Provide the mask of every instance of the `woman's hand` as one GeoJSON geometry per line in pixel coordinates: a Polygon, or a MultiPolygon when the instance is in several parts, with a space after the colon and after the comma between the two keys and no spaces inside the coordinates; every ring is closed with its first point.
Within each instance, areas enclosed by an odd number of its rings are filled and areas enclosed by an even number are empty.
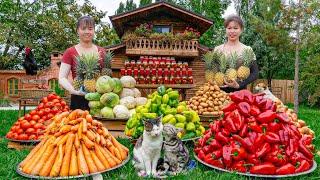
{"type": "Polygon", "coordinates": [[[224,88],[229,87],[236,89],[239,89],[240,87],[237,81],[235,80],[231,80],[231,82],[226,81],[226,79],[224,79],[224,81],[225,85],[220,87],[224,88]]]}

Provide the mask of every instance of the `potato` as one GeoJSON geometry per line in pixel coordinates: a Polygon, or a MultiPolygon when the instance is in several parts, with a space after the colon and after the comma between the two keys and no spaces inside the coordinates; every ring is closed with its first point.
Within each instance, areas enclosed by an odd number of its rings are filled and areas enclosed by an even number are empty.
{"type": "Polygon", "coordinates": [[[208,107],[208,112],[212,112],[213,110],[213,108],[212,107],[208,107]]]}
{"type": "Polygon", "coordinates": [[[211,112],[203,112],[203,115],[211,115],[211,112]]]}
{"type": "Polygon", "coordinates": [[[200,106],[205,107],[205,108],[209,106],[208,105],[207,103],[200,103],[200,106]]]}
{"type": "Polygon", "coordinates": [[[198,107],[199,110],[202,110],[203,108],[200,104],[198,107]]]}
{"type": "Polygon", "coordinates": [[[211,97],[209,97],[208,100],[213,100],[213,98],[211,97]]]}
{"type": "Polygon", "coordinates": [[[211,115],[217,116],[220,114],[216,111],[215,111],[211,113],[213,114],[211,115]]]}
{"type": "Polygon", "coordinates": [[[219,111],[219,107],[217,106],[215,106],[214,109],[214,111],[219,111]]]}
{"type": "Polygon", "coordinates": [[[193,104],[193,105],[198,106],[200,103],[197,101],[196,100],[193,104]]]}

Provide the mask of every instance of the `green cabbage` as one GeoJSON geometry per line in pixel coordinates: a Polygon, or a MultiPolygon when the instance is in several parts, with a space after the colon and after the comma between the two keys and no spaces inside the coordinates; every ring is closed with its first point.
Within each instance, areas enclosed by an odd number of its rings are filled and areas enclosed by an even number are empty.
{"type": "Polygon", "coordinates": [[[113,91],[114,93],[118,94],[122,91],[123,87],[121,82],[120,79],[116,78],[113,78],[113,79],[115,83],[113,91]]]}
{"type": "Polygon", "coordinates": [[[89,101],[99,101],[101,96],[101,94],[96,92],[94,93],[88,93],[85,95],[85,99],[89,101]]]}
{"type": "Polygon", "coordinates": [[[101,96],[100,101],[102,104],[108,107],[112,108],[118,104],[119,104],[120,100],[119,101],[119,96],[116,94],[112,92],[108,92],[110,93],[106,93],[101,96]]]}
{"type": "Polygon", "coordinates": [[[114,116],[113,109],[108,107],[103,107],[105,108],[101,109],[101,112],[100,112],[102,116],[102,117],[109,118],[114,118],[114,116]]]}
{"type": "Polygon", "coordinates": [[[110,92],[114,89],[115,83],[114,79],[110,78],[112,77],[106,76],[101,76],[101,78],[100,76],[96,82],[96,88],[97,92],[102,94],[110,92]]]}

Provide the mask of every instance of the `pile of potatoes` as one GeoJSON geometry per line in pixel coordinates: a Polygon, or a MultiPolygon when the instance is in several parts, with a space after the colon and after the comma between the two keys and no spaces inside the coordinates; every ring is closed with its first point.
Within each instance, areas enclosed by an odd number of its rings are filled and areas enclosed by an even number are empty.
{"type": "Polygon", "coordinates": [[[197,112],[199,115],[214,116],[221,116],[224,112],[221,110],[224,106],[225,105],[229,103],[230,99],[227,93],[221,90],[220,89],[216,84],[212,84],[208,82],[199,88],[194,97],[190,98],[190,99],[187,103],[188,107],[193,110],[197,112]]]}

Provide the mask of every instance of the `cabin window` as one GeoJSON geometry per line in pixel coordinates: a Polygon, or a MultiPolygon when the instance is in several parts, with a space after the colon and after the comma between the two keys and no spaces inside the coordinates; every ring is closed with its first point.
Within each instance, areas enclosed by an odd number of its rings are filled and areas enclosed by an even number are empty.
{"type": "Polygon", "coordinates": [[[153,28],[154,31],[160,33],[167,33],[171,32],[171,26],[159,25],[154,25],[153,28]]]}
{"type": "Polygon", "coordinates": [[[49,82],[49,86],[50,90],[53,90],[54,91],[56,86],[60,85],[58,84],[58,80],[56,79],[50,79],[49,82]]]}
{"type": "Polygon", "coordinates": [[[11,96],[18,96],[18,90],[19,84],[19,80],[15,78],[10,78],[12,79],[8,79],[8,84],[7,82],[8,88],[8,95],[11,96]]]}

